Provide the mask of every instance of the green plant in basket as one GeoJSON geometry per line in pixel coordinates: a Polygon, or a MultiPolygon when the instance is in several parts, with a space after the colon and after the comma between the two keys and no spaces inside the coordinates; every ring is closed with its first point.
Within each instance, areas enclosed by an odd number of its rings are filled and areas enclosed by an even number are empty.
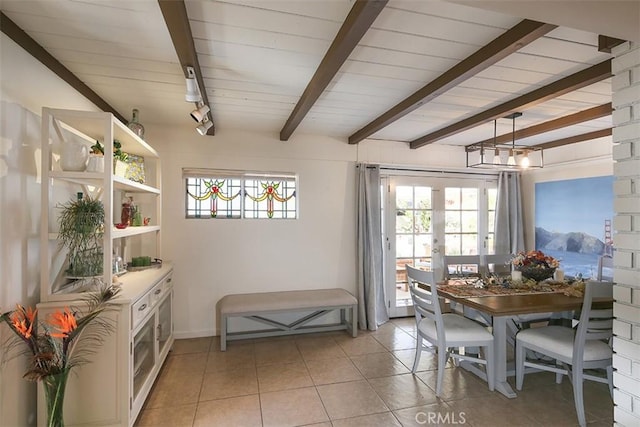
{"type": "Polygon", "coordinates": [[[101,201],[89,197],[83,198],[82,193],[78,193],[78,199],[70,201],[60,207],[61,211],[58,221],[59,227],[58,239],[61,245],[68,249],[69,266],[66,272],[68,276],[79,277],[99,276],[103,274],[103,257],[102,242],[105,218],[104,207],[101,201]]]}

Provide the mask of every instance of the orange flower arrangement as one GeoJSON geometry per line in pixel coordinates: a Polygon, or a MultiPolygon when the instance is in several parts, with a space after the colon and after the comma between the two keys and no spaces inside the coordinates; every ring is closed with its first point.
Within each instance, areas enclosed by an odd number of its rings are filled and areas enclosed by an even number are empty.
{"type": "Polygon", "coordinates": [[[109,309],[111,300],[118,294],[120,288],[102,284],[99,292],[91,294],[85,301],[87,306],[84,314],[74,308],[65,307],[63,311],[57,311],[49,315],[46,321],[42,322],[37,319],[38,311],[30,307],[26,309],[18,304],[15,310],[0,314],[0,323],[4,321],[15,334],[14,340],[8,340],[8,351],[16,348],[22,343],[26,344],[26,348],[11,355],[15,356],[26,353],[31,356],[29,367],[24,377],[29,380],[41,380],[50,375],[55,375],[69,370],[73,367],[87,362],[87,355],[94,352],[96,346],[102,344],[104,338],[113,328],[109,321],[101,318],[102,313],[109,309]],[[83,346],[79,345],[81,336],[84,337],[83,346]],[[84,335],[80,335],[84,331],[88,331],[84,335]]]}

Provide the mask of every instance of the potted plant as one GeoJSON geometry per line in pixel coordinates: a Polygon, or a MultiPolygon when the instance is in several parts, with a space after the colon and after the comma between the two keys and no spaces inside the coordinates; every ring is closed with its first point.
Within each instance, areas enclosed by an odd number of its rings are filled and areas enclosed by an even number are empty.
{"type": "Polygon", "coordinates": [[[104,149],[100,142],[96,140],[96,143],[90,147],[90,150],[88,162],[86,170],[89,172],[104,172],[104,149]]]}
{"type": "Polygon", "coordinates": [[[61,206],[61,213],[58,220],[59,226],[59,236],[60,244],[68,249],[69,266],[66,272],[69,277],[86,277],[103,275],[103,259],[102,240],[105,216],[104,207],[101,201],[89,197],[83,198],[82,193],[78,193],[78,199],[70,201],[61,206]]]}

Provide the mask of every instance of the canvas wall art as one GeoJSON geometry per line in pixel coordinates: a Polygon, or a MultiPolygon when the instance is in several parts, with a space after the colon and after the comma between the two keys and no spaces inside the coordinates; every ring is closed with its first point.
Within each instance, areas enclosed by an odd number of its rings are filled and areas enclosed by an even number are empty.
{"type": "Polygon", "coordinates": [[[535,188],[535,248],[559,259],[566,276],[596,278],[599,258],[604,255],[612,255],[615,244],[612,233],[613,209],[613,176],[605,176],[536,183],[535,188]]]}

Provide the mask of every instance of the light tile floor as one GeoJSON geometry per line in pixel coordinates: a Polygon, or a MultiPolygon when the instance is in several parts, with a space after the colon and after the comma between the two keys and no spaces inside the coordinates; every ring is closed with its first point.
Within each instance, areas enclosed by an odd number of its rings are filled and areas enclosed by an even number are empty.
{"type": "MultiPolygon", "coordinates": [[[[136,426],[205,426],[209,427],[260,426],[278,427],[303,425],[329,427],[364,426],[368,427],[444,425],[496,426],[577,426],[571,386],[567,378],[558,386],[552,374],[541,373],[525,375],[524,388],[514,400],[488,390],[486,383],[464,370],[448,365],[441,400],[434,395],[437,361],[428,353],[423,353],[418,373],[414,376],[410,373],[415,347],[415,324],[413,318],[394,319],[375,332],[360,331],[357,339],[345,333],[336,333],[230,342],[226,352],[220,352],[218,337],[177,340],[137,421],[136,426]]],[[[585,404],[589,426],[612,426],[613,405],[606,385],[587,381],[585,385],[585,404]]]]}

